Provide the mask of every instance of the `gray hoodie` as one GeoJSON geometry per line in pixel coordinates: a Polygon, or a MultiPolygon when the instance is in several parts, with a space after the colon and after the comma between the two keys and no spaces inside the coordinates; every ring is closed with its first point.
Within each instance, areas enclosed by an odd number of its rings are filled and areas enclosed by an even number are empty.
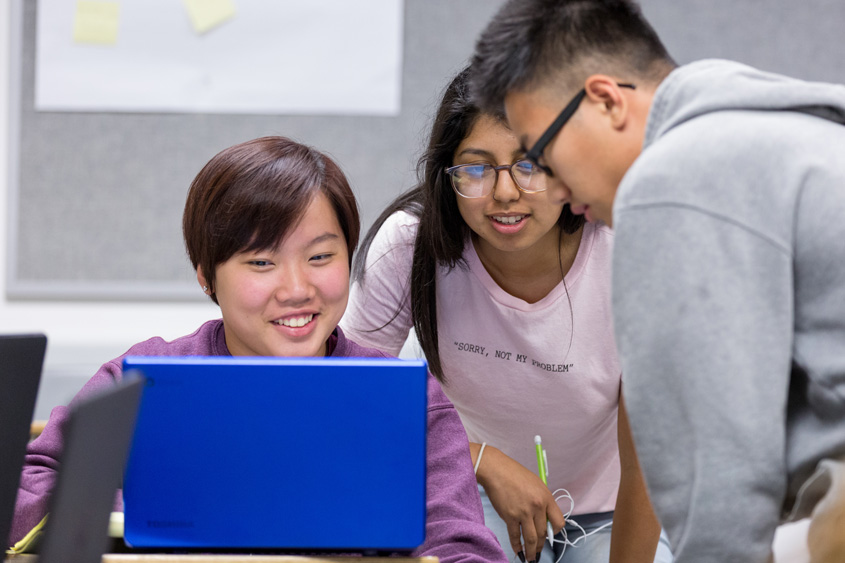
{"type": "Polygon", "coordinates": [[[623,392],[639,456],[656,511],[671,540],[677,561],[757,562],[769,559],[775,528],[783,519],[805,517],[819,498],[811,477],[821,459],[845,456],[845,116],[845,87],[789,79],[726,61],[707,60],[675,69],[657,89],[649,116],[642,153],[621,182],[614,207],[613,309],[616,335],[623,371],[623,392]]]}

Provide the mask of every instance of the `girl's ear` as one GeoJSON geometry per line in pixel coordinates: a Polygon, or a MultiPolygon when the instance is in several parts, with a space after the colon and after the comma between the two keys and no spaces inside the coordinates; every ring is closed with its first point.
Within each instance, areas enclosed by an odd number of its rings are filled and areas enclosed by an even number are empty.
{"type": "Polygon", "coordinates": [[[213,289],[209,285],[204,274],[200,265],[198,265],[196,269],[197,275],[197,280],[199,284],[203,290],[203,292],[209,295],[213,293],[213,289]]]}

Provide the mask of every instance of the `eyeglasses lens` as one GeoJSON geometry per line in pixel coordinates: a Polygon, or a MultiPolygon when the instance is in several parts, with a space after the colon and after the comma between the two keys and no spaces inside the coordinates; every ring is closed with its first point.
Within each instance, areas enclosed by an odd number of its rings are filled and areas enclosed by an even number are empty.
{"type": "Polygon", "coordinates": [[[452,181],[455,188],[460,194],[470,198],[482,197],[490,192],[495,181],[495,172],[490,165],[470,165],[456,168],[451,173],[452,181]]]}
{"type": "Polygon", "coordinates": [[[511,168],[511,172],[512,176],[518,185],[523,191],[530,192],[539,192],[545,190],[547,177],[538,167],[528,160],[521,160],[514,163],[511,168]]]}
{"type": "Polygon", "coordinates": [[[546,190],[546,176],[538,166],[527,160],[520,160],[507,167],[494,167],[489,164],[474,164],[457,166],[449,170],[453,186],[463,196],[469,198],[476,198],[485,196],[491,192],[497,183],[499,171],[503,168],[508,168],[513,179],[522,191],[532,193],[546,190]]]}

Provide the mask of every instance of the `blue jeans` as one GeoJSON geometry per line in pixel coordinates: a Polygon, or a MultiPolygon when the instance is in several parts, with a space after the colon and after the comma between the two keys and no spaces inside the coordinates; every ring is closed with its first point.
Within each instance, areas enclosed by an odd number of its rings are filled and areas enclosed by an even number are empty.
{"type": "MultiPolygon", "coordinates": [[[[545,541],[540,560],[543,563],[605,563],[609,561],[611,532],[612,512],[589,514],[573,516],[572,520],[578,523],[584,530],[583,532],[569,521],[564,528],[568,541],[576,545],[563,545],[563,532],[555,536],[554,549],[545,541]],[[588,536],[583,537],[585,531],[588,536]]],[[[506,524],[497,514],[483,488],[478,485],[484,511],[486,525],[494,532],[506,554],[510,556],[512,561],[518,561],[511,547],[506,524]]],[[[661,534],[654,561],[656,563],[672,563],[673,558],[665,532],[661,534]]],[[[531,561],[535,554],[526,554],[526,561],[531,561]]]]}

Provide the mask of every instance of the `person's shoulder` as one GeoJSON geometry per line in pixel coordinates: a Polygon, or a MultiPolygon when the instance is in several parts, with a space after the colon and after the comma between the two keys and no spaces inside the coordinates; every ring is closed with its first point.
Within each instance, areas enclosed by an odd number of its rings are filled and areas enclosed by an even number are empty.
{"type": "Polygon", "coordinates": [[[614,237],[614,230],[601,220],[595,222],[586,222],[583,227],[582,235],[579,252],[585,249],[590,255],[595,252],[604,253],[608,253],[612,252],[614,237]]]}
{"type": "Polygon", "coordinates": [[[413,245],[419,225],[419,217],[407,211],[399,210],[388,217],[380,228],[376,236],[376,240],[393,246],[401,244],[408,244],[413,245]]]}
{"type": "Polygon", "coordinates": [[[214,319],[206,322],[191,334],[182,336],[169,341],[157,336],[133,345],[124,355],[152,355],[170,356],[193,355],[216,355],[215,347],[222,327],[222,319],[214,319]]]}
{"type": "Polygon", "coordinates": [[[427,385],[428,405],[428,410],[454,409],[454,406],[443,391],[441,383],[429,372],[427,385]]]}
{"type": "Polygon", "coordinates": [[[389,216],[385,221],[384,225],[390,225],[394,228],[409,228],[416,229],[420,221],[420,218],[407,210],[398,210],[389,216]]]}
{"type": "Polygon", "coordinates": [[[590,236],[599,240],[607,240],[612,241],[614,236],[614,232],[612,228],[602,221],[598,221],[594,223],[586,223],[584,227],[584,236],[590,236]]]}
{"type": "Polygon", "coordinates": [[[381,268],[395,269],[399,264],[399,271],[404,270],[410,263],[413,253],[419,222],[419,218],[406,211],[397,211],[387,218],[376,234],[366,256],[367,270],[373,267],[386,257],[388,266],[382,264],[381,268]]]}
{"type": "Polygon", "coordinates": [[[347,337],[339,325],[336,329],[338,340],[332,356],[341,357],[381,358],[396,358],[377,349],[368,347],[361,345],[347,337]]]}

